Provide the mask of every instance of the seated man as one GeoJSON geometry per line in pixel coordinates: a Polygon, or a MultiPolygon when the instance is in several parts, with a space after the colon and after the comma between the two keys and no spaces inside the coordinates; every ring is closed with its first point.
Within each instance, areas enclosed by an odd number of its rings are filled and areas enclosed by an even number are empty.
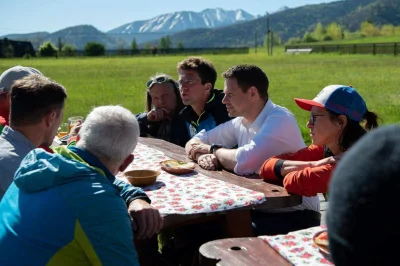
{"type": "Polygon", "coordinates": [[[0,134],[5,126],[9,125],[10,103],[10,92],[12,84],[17,80],[29,75],[33,74],[37,74],[42,75],[42,73],[36,69],[30,67],[16,66],[3,72],[0,77],[0,134]]]}
{"type": "Polygon", "coordinates": [[[345,154],[335,170],[330,185],[330,201],[327,216],[329,247],[333,261],[337,265],[398,265],[398,253],[400,232],[399,227],[400,219],[396,212],[400,203],[400,198],[396,197],[400,187],[400,125],[392,125],[376,129],[367,134],[359,141],[345,154]]]}
{"type": "MultiPolygon", "coordinates": [[[[216,170],[220,166],[241,175],[256,173],[267,158],[283,153],[294,152],[305,147],[298,125],[294,116],[288,109],[275,104],[269,99],[268,92],[269,81],[266,75],[259,67],[252,65],[238,65],[227,70],[223,75],[225,79],[225,96],[222,101],[225,105],[230,116],[236,118],[218,126],[210,131],[203,130],[187,143],[185,148],[189,157],[197,161],[201,167],[210,170],[216,170]]],[[[283,210],[274,210],[275,214],[264,215],[264,213],[258,212],[254,213],[254,219],[257,229],[257,234],[265,234],[284,233],[309,227],[320,224],[319,197],[304,197],[301,205],[283,210]],[[270,219],[274,216],[273,226],[269,226],[268,222],[263,217],[270,219]],[[258,224],[256,220],[261,220],[258,224]]]]}
{"type": "MultiPolygon", "coordinates": [[[[0,204],[0,250],[8,256],[0,256],[0,265],[7,265],[11,262],[16,265],[139,265],[134,243],[131,220],[126,210],[126,204],[119,194],[117,187],[113,185],[117,173],[124,170],[133,160],[132,152],[138,142],[139,126],[133,114],[123,107],[117,106],[102,106],[94,109],[87,117],[81,128],[76,146],[67,147],[63,146],[55,148],[57,153],[52,154],[40,149],[34,149],[25,157],[15,175],[15,180],[9,188],[0,204]]],[[[142,224],[146,231],[159,230],[163,221],[153,213],[155,222],[142,224]]],[[[137,204],[145,208],[146,202],[137,204]]],[[[137,217],[138,221],[144,217],[137,217]]]]}
{"type": "Polygon", "coordinates": [[[199,57],[190,57],[177,64],[177,69],[179,77],[179,83],[182,100],[186,107],[181,111],[180,115],[186,123],[188,139],[191,138],[203,129],[208,130],[212,129],[220,124],[225,122],[231,119],[228,115],[226,108],[221,102],[224,96],[224,95],[221,91],[214,88],[217,77],[217,73],[212,63],[199,57]]]}
{"type": "MultiPolygon", "coordinates": [[[[48,147],[52,142],[63,117],[64,104],[67,96],[64,87],[57,83],[48,79],[42,75],[32,74],[21,79],[15,82],[11,89],[10,95],[11,99],[10,106],[11,104],[10,126],[5,127],[0,137],[0,201],[7,189],[13,181],[14,174],[20,165],[23,158],[32,150],[40,146],[44,146],[48,147]]],[[[138,237],[149,237],[158,231],[157,225],[160,215],[158,211],[149,205],[150,200],[142,189],[134,187],[120,180],[114,180],[114,185],[118,187],[121,195],[125,201],[129,211],[132,217],[139,217],[138,237]]]]}
{"type": "Polygon", "coordinates": [[[140,133],[143,138],[149,136],[161,139],[175,144],[184,147],[189,138],[187,131],[185,121],[178,115],[184,106],[180,94],[179,86],[176,81],[166,74],[159,74],[147,81],[146,102],[146,112],[136,115],[140,128],[140,133]]]}

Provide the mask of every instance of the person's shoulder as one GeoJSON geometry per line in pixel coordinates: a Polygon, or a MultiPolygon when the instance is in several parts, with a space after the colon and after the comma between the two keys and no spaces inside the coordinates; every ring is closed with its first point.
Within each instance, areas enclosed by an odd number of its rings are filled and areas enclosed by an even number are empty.
{"type": "Polygon", "coordinates": [[[272,115],[283,116],[290,117],[294,117],[293,113],[287,108],[283,106],[279,105],[276,104],[271,101],[271,113],[272,115]]]}

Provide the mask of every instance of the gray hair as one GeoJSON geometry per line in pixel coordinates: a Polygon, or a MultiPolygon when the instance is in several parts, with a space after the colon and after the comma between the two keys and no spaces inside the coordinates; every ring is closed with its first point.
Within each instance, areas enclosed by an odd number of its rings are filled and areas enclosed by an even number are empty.
{"type": "Polygon", "coordinates": [[[140,131],[138,123],[134,115],[128,110],[120,106],[102,106],[94,108],[83,123],[79,133],[80,139],[77,144],[78,147],[88,151],[98,158],[102,158],[109,161],[114,164],[123,162],[134,150],[137,144],[140,131]]]}

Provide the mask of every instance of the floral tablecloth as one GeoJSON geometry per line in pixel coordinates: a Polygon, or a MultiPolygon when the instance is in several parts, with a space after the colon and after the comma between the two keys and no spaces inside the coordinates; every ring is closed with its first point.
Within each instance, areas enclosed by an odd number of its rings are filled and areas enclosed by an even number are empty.
{"type": "Polygon", "coordinates": [[[266,236],[262,236],[258,237],[266,242],[285,258],[294,265],[334,265],[324,254],[320,252],[318,247],[313,244],[313,236],[318,232],[322,230],[326,229],[326,226],[318,226],[298,231],[292,232],[286,235],[266,236]]]}
{"type": "MultiPolygon", "coordinates": [[[[264,194],[206,176],[197,172],[179,176],[170,174],[160,169],[160,162],[171,158],[167,157],[162,152],[139,143],[134,152],[134,160],[125,171],[137,169],[144,169],[159,170],[161,173],[154,184],[143,188],[152,201],[152,205],[160,211],[162,215],[173,214],[189,214],[217,212],[252,205],[259,204],[265,201],[264,194]]],[[[116,177],[124,179],[123,173],[119,173],[116,177]]]]}

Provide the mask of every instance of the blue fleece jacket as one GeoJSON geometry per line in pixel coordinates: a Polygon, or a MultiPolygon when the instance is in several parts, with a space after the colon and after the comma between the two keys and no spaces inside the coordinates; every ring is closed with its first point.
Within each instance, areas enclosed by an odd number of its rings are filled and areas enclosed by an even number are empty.
{"type": "Polygon", "coordinates": [[[78,265],[139,265],[137,253],[135,249],[131,221],[127,211],[126,204],[122,198],[118,189],[113,183],[115,178],[93,155],[75,147],[68,149],[63,147],[56,151],[61,154],[50,154],[41,149],[36,149],[32,151],[25,157],[15,175],[14,181],[6,193],[0,204],[0,265],[78,265]]]}

